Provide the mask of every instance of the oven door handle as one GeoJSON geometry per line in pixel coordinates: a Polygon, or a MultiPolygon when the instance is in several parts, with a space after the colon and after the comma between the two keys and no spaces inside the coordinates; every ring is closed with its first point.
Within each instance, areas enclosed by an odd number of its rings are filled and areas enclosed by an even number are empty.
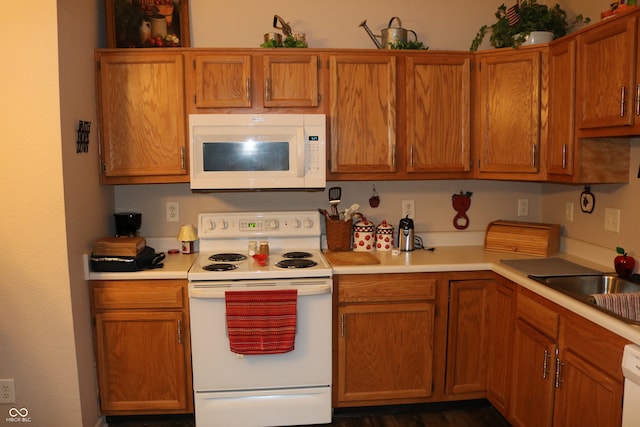
{"type": "MultiPolygon", "coordinates": [[[[189,296],[192,298],[215,298],[224,299],[226,291],[252,291],[259,290],[261,291],[289,289],[293,287],[276,287],[272,288],[268,287],[244,288],[230,288],[226,287],[224,288],[200,288],[190,289],[189,296]]],[[[298,296],[309,296],[326,294],[331,293],[332,289],[331,283],[318,285],[307,285],[295,288],[298,292],[298,296]]]]}

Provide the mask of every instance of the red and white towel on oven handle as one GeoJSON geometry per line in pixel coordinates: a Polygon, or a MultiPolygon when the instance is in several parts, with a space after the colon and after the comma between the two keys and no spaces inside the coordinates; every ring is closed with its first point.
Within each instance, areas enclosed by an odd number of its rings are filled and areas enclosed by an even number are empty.
{"type": "Polygon", "coordinates": [[[241,355],[257,355],[286,353],[294,350],[297,318],[297,299],[298,291],[294,289],[284,289],[280,290],[242,291],[225,291],[227,329],[231,352],[241,355]]]}

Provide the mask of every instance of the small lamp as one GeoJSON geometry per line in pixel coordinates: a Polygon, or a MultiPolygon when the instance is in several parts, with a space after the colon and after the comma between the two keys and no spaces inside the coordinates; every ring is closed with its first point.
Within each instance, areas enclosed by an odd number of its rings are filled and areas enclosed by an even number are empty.
{"type": "Polygon", "coordinates": [[[182,242],[182,253],[186,254],[190,254],[194,252],[194,241],[197,240],[197,235],[195,231],[194,226],[189,224],[190,225],[185,225],[181,226],[178,238],[177,239],[182,242]]]}

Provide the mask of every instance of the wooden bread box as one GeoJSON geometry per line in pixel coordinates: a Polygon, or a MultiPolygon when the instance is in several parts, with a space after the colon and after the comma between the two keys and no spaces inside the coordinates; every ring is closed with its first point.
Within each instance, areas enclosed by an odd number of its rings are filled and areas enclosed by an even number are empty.
{"type": "Polygon", "coordinates": [[[548,257],[547,256],[559,251],[560,247],[560,224],[547,224],[539,223],[498,220],[492,222],[488,225],[485,237],[485,250],[514,253],[548,257]]]}
{"type": "Polygon", "coordinates": [[[94,256],[115,256],[134,257],[140,253],[146,246],[146,240],[141,237],[103,237],[95,242],[93,247],[92,254],[94,256]]]}

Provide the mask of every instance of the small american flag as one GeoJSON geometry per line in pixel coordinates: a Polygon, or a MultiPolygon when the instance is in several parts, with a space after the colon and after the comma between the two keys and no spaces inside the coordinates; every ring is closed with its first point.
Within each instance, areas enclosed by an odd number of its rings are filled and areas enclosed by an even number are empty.
{"type": "Polygon", "coordinates": [[[513,27],[514,26],[518,24],[520,20],[519,8],[519,4],[517,1],[516,4],[511,7],[507,10],[507,18],[509,25],[513,27]]]}

